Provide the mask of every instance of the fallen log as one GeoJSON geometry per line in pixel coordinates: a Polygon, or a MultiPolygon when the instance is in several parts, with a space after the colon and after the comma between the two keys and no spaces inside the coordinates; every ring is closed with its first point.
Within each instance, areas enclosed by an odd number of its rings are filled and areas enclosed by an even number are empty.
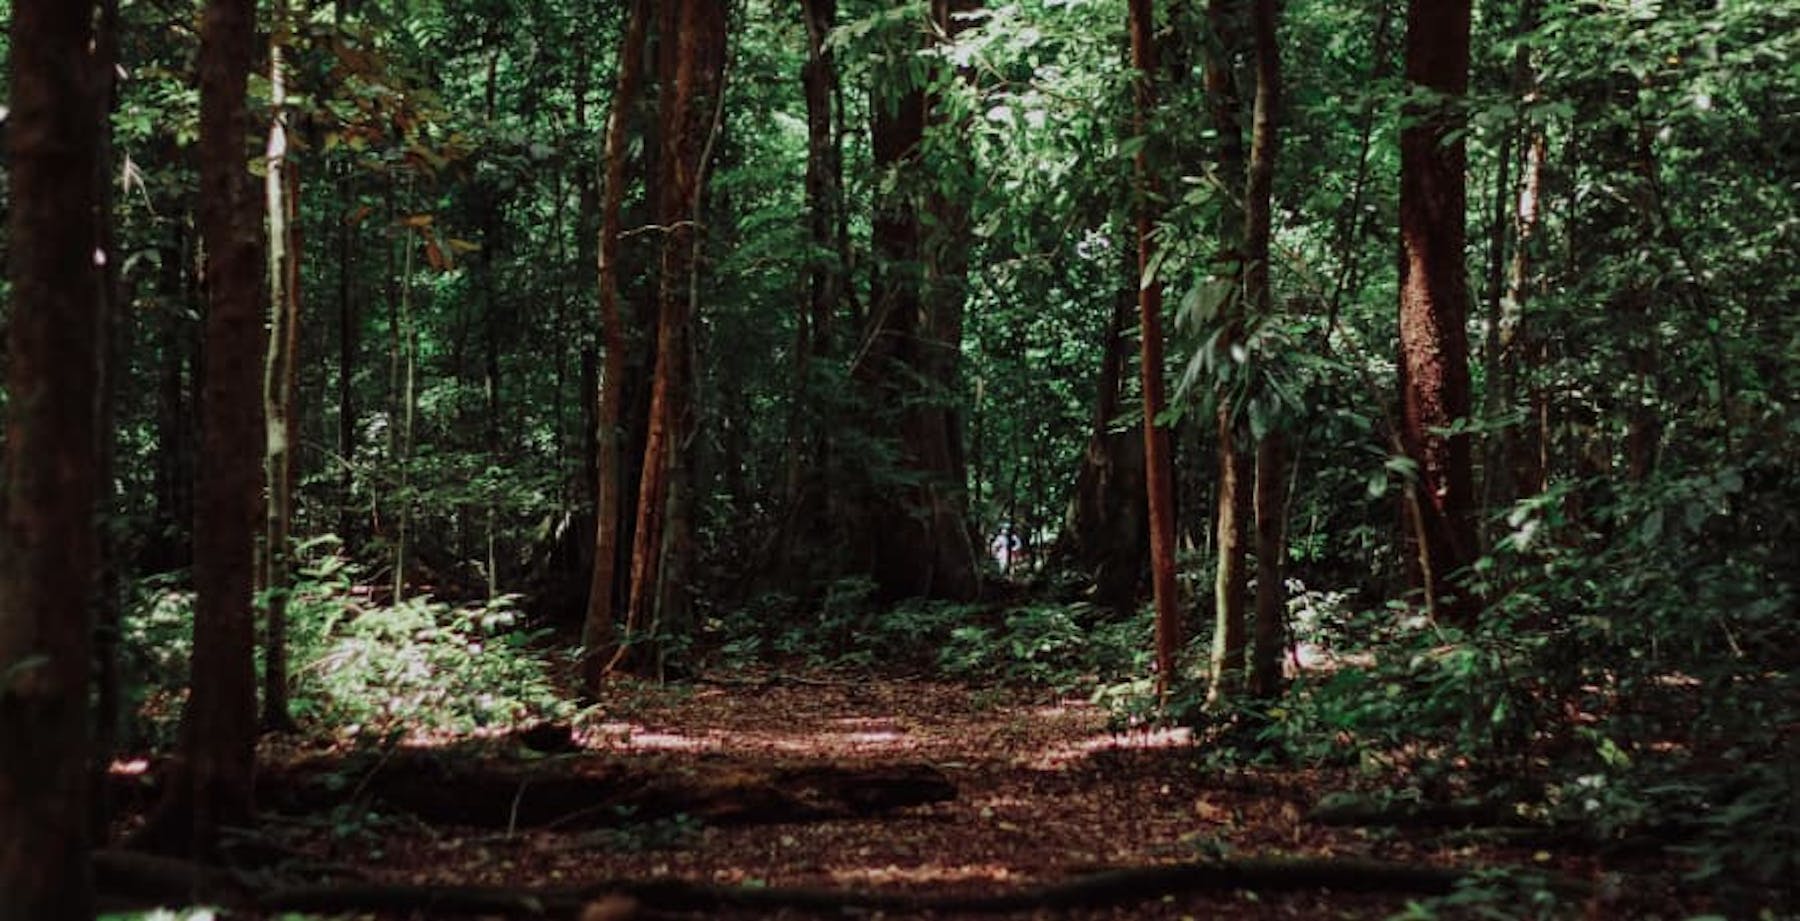
{"type": "MultiPolygon", "coordinates": [[[[1062,881],[987,893],[931,893],[725,886],[675,879],[606,881],[576,888],[453,887],[368,883],[256,887],[248,880],[218,876],[214,871],[173,869],[181,861],[159,861],[157,865],[180,882],[206,881],[227,888],[217,891],[195,891],[192,898],[259,910],[331,913],[379,911],[425,911],[434,916],[489,915],[514,918],[573,917],[585,906],[607,900],[656,912],[777,911],[823,914],[863,911],[903,913],[950,912],[989,914],[1132,905],[1181,894],[1243,890],[1270,893],[1320,889],[1356,893],[1439,894],[1451,892],[1471,871],[1360,860],[1245,859],[1120,868],[1062,881]]],[[[1585,894],[1589,887],[1579,881],[1550,877],[1550,886],[1571,894],[1585,894]]],[[[100,852],[95,858],[97,869],[122,858],[115,852],[100,852]]],[[[99,871],[102,882],[115,877],[99,871]]]]}
{"type": "Polygon", "coordinates": [[[259,777],[259,796],[276,810],[309,812],[338,804],[350,788],[392,809],[407,812],[429,822],[499,829],[538,828],[586,829],[683,816],[716,825],[802,822],[870,816],[956,798],[956,788],[938,768],[927,764],[755,764],[728,758],[629,760],[596,756],[544,758],[524,761],[482,760],[425,750],[399,750],[384,757],[349,763],[327,759],[302,763],[259,777]]]}
{"type": "Polygon", "coordinates": [[[1306,821],[1320,825],[1367,827],[1420,827],[1447,828],[1475,826],[1488,827],[1523,827],[1522,822],[1512,804],[1487,801],[1441,803],[1394,800],[1351,794],[1333,794],[1325,797],[1306,814],[1306,821]]]}

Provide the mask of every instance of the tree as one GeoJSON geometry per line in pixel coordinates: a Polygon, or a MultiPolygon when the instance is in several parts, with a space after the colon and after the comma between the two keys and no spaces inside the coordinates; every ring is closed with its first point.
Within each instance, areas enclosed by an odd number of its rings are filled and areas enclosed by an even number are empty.
{"type": "Polygon", "coordinates": [[[294,724],[288,708],[287,613],[291,567],[290,532],[294,508],[295,457],[299,427],[296,409],[299,350],[301,256],[300,252],[298,164],[291,158],[288,126],[284,32],[290,27],[286,0],[277,0],[269,46],[270,120],[265,165],[269,310],[269,333],[262,385],[266,436],[264,448],[265,520],[259,587],[267,600],[262,726],[273,731],[292,731],[294,724]]]}
{"type": "MultiPolygon", "coordinates": [[[[1281,83],[1280,48],[1277,31],[1279,13],[1276,0],[1254,0],[1251,13],[1255,69],[1251,146],[1245,200],[1245,297],[1251,311],[1265,321],[1272,315],[1271,250],[1273,186],[1280,141],[1281,83]]],[[[1258,439],[1255,462],[1256,582],[1254,645],[1251,657],[1250,693],[1265,700],[1278,694],[1282,675],[1281,660],[1285,636],[1286,598],[1285,574],[1286,442],[1281,421],[1276,421],[1258,439]]]]}
{"type": "MultiPolygon", "coordinates": [[[[891,598],[928,597],[968,600],[980,591],[975,555],[963,509],[966,485],[954,399],[955,354],[961,345],[950,337],[960,330],[960,302],[951,312],[925,284],[939,280],[919,213],[941,214],[946,204],[933,193],[920,192],[929,174],[923,154],[926,127],[934,118],[930,78],[914,79],[909,48],[883,62],[886,78],[871,104],[871,144],[875,167],[887,174],[889,190],[877,196],[871,230],[876,269],[864,346],[852,362],[852,376],[862,385],[869,416],[864,422],[873,440],[893,452],[865,486],[865,552],[868,569],[884,595],[891,598]]],[[[935,35],[954,31],[948,4],[933,4],[930,25],[935,35]]]]}
{"type": "MultiPolygon", "coordinates": [[[[1163,372],[1162,285],[1153,272],[1156,261],[1154,233],[1157,216],[1154,201],[1156,189],[1147,152],[1140,147],[1135,159],[1137,205],[1136,216],[1138,295],[1145,460],[1153,590],[1156,608],[1157,687],[1165,692],[1175,675],[1183,636],[1175,579],[1174,499],[1168,432],[1160,422],[1167,405],[1163,372]]],[[[1152,0],[1131,0],[1128,10],[1135,83],[1135,127],[1139,133],[1147,132],[1156,104],[1153,81],[1157,66],[1153,37],[1154,11],[1152,0]]]]}
{"type": "Polygon", "coordinates": [[[724,79],[727,11],[721,0],[684,0],[660,9],[661,71],[659,111],[662,174],[658,184],[657,222],[663,231],[657,282],[657,331],[648,431],[643,457],[630,568],[630,594],[626,624],[627,636],[685,626],[689,589],[685,583],[692,554],[685,444],[692,425],[690,335],[699,295],[696,277],[706,171],[724,79]]]}
{"type": "Polygon", "coordinates": [[[22,921],[92,918],[94,893],[87,855],[90,734],[88,689],[93,621],[91,613],[99,586],[100,384],[105,351],[102,276],[94,255],[103,216],[94,178],[101,145],[103,75],[92,57],[96,4],[63,0],[20,0],[12,5],[8,139],[10,160],[9,271],[12,301],[8,343],[6,423],[0,499],[0,830],[0,919],[22,921]]]}
{"type": "Polygon", "coordinates": [[[599,326],[605,362],[599,386],[597,416],[597,534],[582,637],[584,681],[592,690],[616,653],[619,641],[615,633],[615,585],[619,556],[623,455],[619,430],[626,372],[627,350],[619,300],[619,249],[630,112],[642,77],[644,40],[650,11],[647,0],[637,0],[631,4],[628,24],[622,37],[616,86],[607,124],[603,156],[604,184],[598,244],[599,326]]]}
{"type": "Polygon", "coordinates": [[[1246,650],[1246,605],[1248,585],[1248,529],[1253,510],[1254,470],[1250,452],[1241,444],[1237,376],[1245,336],[1246,316],[1244,236],[1247,220],[1236,183],[1246,172],[1236,71],[1242,43],[1242,0],[1210,0],[1206,13],[1211,34],[1204,59],[1204,81],[1211,120],[1218,137],[1218,174],[1222,179],[1219,236],[1222,299],[1218,310],[1221,327],[1215,348],[1218,364],[1226,370],[1220,374],[1215,423],[1217,444],[1215,614],[1208,700],[1216,703],[1236,692],[1242,682],[1246,650]]]}
{"type": "Polygon", "coordinates": [[[199,854],[215,853],[221,828],[247,823],[252,813],[256,708],[252,595],[254,545],[262,510],[258,500],[264,439],[259,393],[265,342],[259,296],[263,259],[253,188],[245,164],[249,122],[245,91],[255,49],[254,4],[248,0],[209,0],[202,20],[200,68],[201,92],[201,228],[207,252],[207,309],[204,354],[203,448],[196,492],[194,587],[196,600],[190,694],[183,715],[179,751],[165,783],[165,795],[142,840],[156,849],[199,854]]]}
{"type": "Polygon", "coordinates": [[[1401,133],[1400,233],[1403,251],[1400,269],[1401,441],[1416,470],[1416,482],[1409,486],[1409,505],[1419,554],[1421,586],[1427,611],[1464,623],[1472,619],[1478,606],[1470,592],[1457,593],[1451,577],[1474,561],[1477,548],[1470,435],[1451,429],[1468,418],[1471,406],[1466,323],[1469,306],[1465,263],[1466,151],[1457,104],[1468,88],[1471,10],[1469,0],[1409,0],[1405,48],[1405,79],[1425,97],[1408,107],[1409,115],[1401,133]]]}

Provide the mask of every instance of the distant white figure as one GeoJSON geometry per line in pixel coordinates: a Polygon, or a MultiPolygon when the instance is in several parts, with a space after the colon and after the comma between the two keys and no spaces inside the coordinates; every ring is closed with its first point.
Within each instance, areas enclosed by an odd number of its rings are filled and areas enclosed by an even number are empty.
{"type": "Polygon", "coordinates": [[[1003,523],[999,531],[994,537],[990,545],[990,552],[1001,574],[1008,574],[1015,563],[1022,548],[1022,542],[1009,523],[1003,523]]]}

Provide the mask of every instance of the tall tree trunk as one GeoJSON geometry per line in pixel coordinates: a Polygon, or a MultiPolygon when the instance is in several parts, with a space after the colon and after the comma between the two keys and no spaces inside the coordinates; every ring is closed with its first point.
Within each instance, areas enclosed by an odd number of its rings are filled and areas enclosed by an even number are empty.
{"type": "Polygon", "coordinates": [[[184,712],[179,750],[165,785],[166,796],[143,834],[144,843],[156,849],[210,856],[216,852],[221,828],[246,824],[252,815],[256,701],[252,591],[255,535],[261,519],[259,458],[264,447],[258,377],[265,343],[259,291],[262,262],[258,214],[243,151],[250,130],[245,91],[255,51],[254,4],[246,0],[208,0],[202,23],[200,60],[201,100],[201,226],[207,254],[207,300],[202,417],[203,443],[196,495],[194,583],[197,591],[190,693],[184,712]]]}
{"type": "Polygon", "coordinates": [[[649,0],[634,0],[621,44],[616,86],[608,119],[603,158],[604,183],[597,254],[599,297],[599,324],[604,364],[599,383],[597,419],[598,445],[595,549],[582,640],[584,681],[590,691],[597,689],[599,680],[622,646],[615,625],[616,574],[619,558],[623,455],[620,430],[627,361],[627,346],[619,300],[619,254],[630,117],[643,71],[643,54],[650,9],[649,0]]]}
{"type": "Polygon", "coordinates": [[[112,524],[123,516],[116,474],[118,397],[126,353],[125,295],[113,221],[114,205],[111,178],[116,153],[111,119],[118,103],[119,0],[99,0],[90,62],[98,81],[95,97],[99,135],[93,175],[97,212],[95,249],[104,262],[100,275],[100,336],[103,348],[96,429],[100,514],[100,591],[94,610],[95,720],[90,773],[93,791],[89,819],[95,840],[103,840],[113,817],[108,771],[126,713],[119,656],[122,643],[126,559],[120,535],[112,524]]]}
{"type": "MultiPolygon", "coordinates": [[[[1256,76],[1252,120],[1251,148],[1245,199],[1245,295],[1249,310],[1266,319],[1272,315],[1271,252],[1273,185],[1280,141],[1279,126],[1282,96],[1277,0],[1253,0],[1252,28],[1256,76]]],[[[1254,508],[1256,520],[1256,614],[1250,688],[1252,696],[1267,699],[1278,693],[1281,683],[1281,657],[1286,630],[1285,543],[1285,503],[1286,458],[1284,420],[1278,420],[1262,436],[1256,451],[1254,508]]]]}
{"type": "MultiPolygon", "coordinates": [[[[947,337],[960,335],[960,304],[953,318],[923,286],[931,259],[919,214],[946,203],[921,191],[925,127],[931,117],[930,95],[905,67],[890,61],[886,76],[901,88],[898,98],[876,98],[872,107],[871,144],[876,168],[895,174],[895,190],[877,200],[871,229],[876,271],[866,342],[851,367],[869,405],[866,423],[873,438],[895,441],[901,474],[865,483],[867,521],[863,528],[868,569],[883,595],[891,598],[928,597],[970,600],[980,591],[976,559],[961,505],[966,483],[955,416],[950,407],[955,359],[934,353],[960,348],[947,337]]],[[[933,28],[937,29],[948,8],[933,6],[933,28]]],[[[955,272],[952,266],[940,266],[930,274],[939,277],[955,272]]]]}
{"type": "MultiPolygon", "coordinates": [[[[1544,343],[1526,322],[1526,310],[1532,294],[1533,261],[1541,222],[1543,186],[1548,152],[1544,128],[1534,120],[1526,121],[1525,160],[1514,215],[1514,247],[1508,271],[1506,296],[1503,301],[1501,324],[1502,377],[1509,389],[1518,378],[1518,367],[1523,361],[1541,365],[1547,355],[1544,343]]],[[[1509,439],[1508,465],[1513,469],[1510,477],[1516,497],[1538,495],[1547,488],[1550,444],[1548,394],[1543,385],[1533,382],[1530,392],[1529,413],[1522,436],[1509,439]]],[[[1529,73],[1527,94],[1536,95],[1535,70],[1529,73]]]]}
{"type": "Polygon", "coordinates": [[[1466,324],[1469,307],[1465,262],[1466,152],[1458,106],[1467,89],[1469,66],[1470,0],[1409,0],[1405,52],[1407,82],[1434,97],[1412,106],[1401,136],[1400,230],[1402,245],[1400,308],[1402,443],[1417,468],[1417,480],[1410,487],[1424,598],[1429,614],[1460,623],[1471,623],[1480,605],[1470,592],[1458,592],[1452,578],[1475,560],[1478,549],[1474,525],[1471,444],[1468,434],[1446,435],[1441,431],[1468,417],[1471,403],[1466,324]]]}
{"type": "MultiPolygon", "coordinates": [[[[1152,583],[1156,612],[1156,661],[1158,694],[1166,694],[1172,681],[1176,680],[1183,635],[1175,573],[1175,532],[1173,482],[1168,431],[1159,421],[1166,407],[1162,323],[1162,284],[1150,275],[1156,259],[1153,233],[1158,216],[1156,201],[1158,190],[1147,151],[1141,147],[1135,159],[1137,205],[1136,216],[1138,295],[1145,459],[1152,583]]],[[[1135,82],[1135,132],[1146,134],[1157,103],[1153,80],[1157,69],[1152,0],[1130,0],[1128,11],[1135,82]]]]}
{"type": "Polygon", "coordinates": [[[824,548],[833,516],[829,442],[832,424],[812,396],[819,366],[832,355],[836,311],[842,299],[845,267],[836,238],[842,199],[842,167],[833,111],[837,78],[835,54],[825,41],[836,20],[837,0],[803,0],[802,14],[807,32],[807,58],[801,74],[807,110],[808,146],[805,185],[811,253],[807,262],[807,300],[797,317],[796,329],[793,404],[790,414],[785,500],[788,507],[779,536],[777,570],[791,577],[805,578],[798,566],[824,548]],[[811,545],[801,544],[803,535],[814,539],[811,545]]]}
{"type": "MultiPolygon", "coordinates": [[[[1246,655],[1249,525],[1252,512],[1253,462],[1238,437],[1237,408],[1231,398],[1232,388],[1227,381],[1220,386],[1216,419],[1217,450],[1215,612],[1208,701],[1213,704],[1236,694],[1242,681],[1246,655]]],[[[1223,182],[1219,237],[1224,284],[1229,292],[1220,308],[1223,329],[1218,338],[1221,361],[1235,364],[1244,334],[1246,306],[1243,286],[1246,262],[1243,245],[1245,215],[1238,206],[1237,181],[1246,176],[1239,94],[1235,73],[1242,50],[1243,0],[1210,0],[1207,19],[1213,36],[1203,60],[1206,95],[1219,142],[1219,173],[1223,182]]]]}
{"type": "MultiPolygon", "coordinates": [[[[1489,233],[1489,258],[1485,288],[1487,324],[1483,356],[1484,378],[1484,416],[1492,426],[1512,408],[1514,363],[1508,355],[1515,338],[1518,314],[1511,298],[1516,292],[1511,283],[1509,268],[1518,264],[1525,242],[1518,204],[1528,197],[1535,203],[1542,173],[1541,158],[1534,167],[1534,140],[1543,133],[1524,112],[1503,137],[1497,157],[1498,168],[1489,233]],[[1523,134],[1525,162],[1519,193],[1514,196],[1511,177],[1516,145],[1523,134]],[[1506,251],[1509,235],[1515,250],[1510,261],[1506,251]]],[[[1511,426],[1491,428],[1484,439],[1482,508],[1490,511],[1511,503],[1520,490],[1511,461],[1517,433],[1511,426]]],[[[1510,90],[1522,107],[1531,103],[1536,81],[1530,59],[1530,46],[1522,40],[1536,28],[1537,0],[1524,0],[1520,6],[1510,90]]]]}
{"type": "MultiPolygon", "coordinates": [[[[491,466],[501,466],[507,459],[502,455],[501,386],[501,306],[496,287],[496,264],[502,236],[498,230],[503,208],[495,189],[478,180],[475,186],[482,239],[479,276],[483,303],[483,339],[484,353],[483,376],[485,449],[491,466]]],[[[490,494],[484,507],[485,566],[486,597],[492,600],[499,595],[498,553],[498,498],[490,494]]],[[[485,124],[491,128],[495,124],[497,93],[497,66],[501,48],[496,44],[488,58],[485,94],[485,124]]]]}
{"type": "Polygon", "coordinates": [[[358,418],[354,385],[361,334],[361,322],[356,303],[355,258],[361,223],[352,213],[356,197],[352,168],[347,162],[338,181],[338,380],[338,409],[337,446],[339,470],[339,503],[337,530],[345,552],[354,556],[358,543],[354,534],[356,523],[354,507],[358,418]]]}
{"type": "Polygon", "coordinates": [[[263,386],[266,437],[264,477],[267,491],[261,588],[267,599],[262,723],[268,731],[290,731],[293,727],[287,697],[286,613],[290,571],[289,535],[293,503],[293,454],[297,425],[294,410],[299,314],[299,254],[297,250],[297,166],[289,159],[283,34],[287,27],[287,0],[276,0],[269,50],[271,109],[265,172],[270,320],[263,386]]]}
{"type": "Polygon", "coordinates": [[[654,634],[665,618],[674,619],[685,605],[686,587],[678,576],[686,574],[685,495],[681,490],[680,453],[686,449],[684,434],[691,417],[688,354],[695,297],[694,276],[704,173],[713,112],[722,88],[727,12],[723,0],[681,0],[665,19],[675,27],[663,33],[663,42],[673,41],[672,70],[665,73],[659,100],[662,137],[658,224],[665,228],[659,270],[659,300],[656,356],[632,550],[625,640],[639,633],[654,634]]]}
{"type": "Polygon", "coordinates": [[[401,380],[399,394],[401,422],[398,428],[398,448],[395,456],[399,467],[399,489],[393,577],[393,599],[396,604],[404,600],[412,528],[416,503],[412,493],[412,468],[415,451],[415,426],[418,403],[417,371],[419,344],[418,321],[412,310],[413,278],[418,241],[413,239],[414,228],[402,228],[402,254],[397,319],[400,355],[401,380]]]}
{"type": "Polygon", "coordinates": [[[1122,613],[1135,609],[1147,560],[1149,539],[1145,463],[1143,457],[1145,441],[1140,428],[1119,432],[1111,431],[1124,395],[1129,331],[1139,294],[1136,246],[1124,250],[1119,283],[1105,329],[1090,435],[1082,459],[1063,532],[1063,548],[1080,568],[1093,575],[1096,599],[1122,613]]]}
{"type": "Polygon", "coordinates": [[[90,57],[95,4],[70,0],[16,0],[12,8],[9,117],[11,313],[9,331],[5,452],[0,488],[0,829],[0,920],[55,921],[93,918],[93,890],[88,858],[89,665],[100,550],[95,518],[101,492],[98,429],[104,343],[102,273],[93,260],[101,215],[95,180],[101,140],[99,95],[103,86],[90,57]]]}

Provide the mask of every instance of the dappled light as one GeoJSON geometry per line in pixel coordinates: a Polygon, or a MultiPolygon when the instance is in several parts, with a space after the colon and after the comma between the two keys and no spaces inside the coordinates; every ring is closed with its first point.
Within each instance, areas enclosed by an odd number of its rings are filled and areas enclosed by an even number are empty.
{"type": "Polygon", "coordinates": [[[1767,0],[1596,3],[1573,0],[428,0],[5,0],[0,147],[0,921],[738,921],[809,918],[1514,920],[1800,918],[1800,271],[1796,271],[1800,5],[1767,0]]]}

